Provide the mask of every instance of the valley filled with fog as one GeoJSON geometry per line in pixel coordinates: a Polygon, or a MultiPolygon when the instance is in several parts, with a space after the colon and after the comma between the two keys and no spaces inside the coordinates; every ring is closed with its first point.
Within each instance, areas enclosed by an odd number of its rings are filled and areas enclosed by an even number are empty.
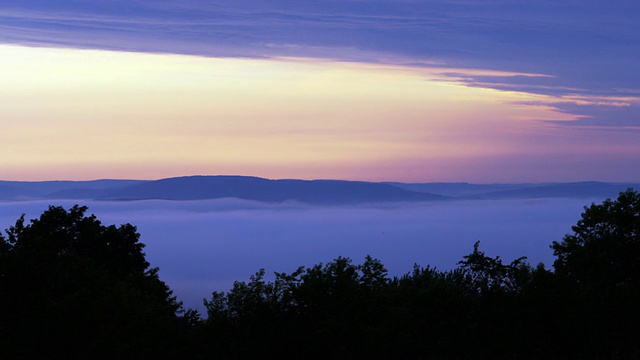
{"type": "Polygon", "coordinates": [[[118,201],[41,200],[0,202],[0,229],[9,228],[24,212],[26,219],[36,218],[50,205],[60,205],[68,208],[77,203],[89,207],[88,214],[95,214],[104,225],[130,223],[138,227],[150,266],[160,268],[160,276],[172,289],[185,306],[202,310],[202,299],[210,296],[212,291],[227,291],[235,280],[245,281],[260,268],[265,268],[268,274],[293,271],[299,266],[309,266],[330,261],[339,256],[351,257],[355,263],[361,263],[368,254],[381,260],[391,275],[401,275],[410,271],[414,263],[424,266],[431,265],[443,270],[454,268],[463,256],[471,252],[476,241],[481,241],[480,249],[490,256],[499,256],[507,262],[524,255],[533,266],[541,261],[549,267],[553,261],[553,254],[549,246],[552,241],[561,239],[579,219],[585,205],[602,202],[603,198],[545,198],[540,199],[469,200],[410,203],[388,203],[372,205],[314,206],[295,202],[269,203],[230,199],[182,201],[162,200],[118,201]]]}

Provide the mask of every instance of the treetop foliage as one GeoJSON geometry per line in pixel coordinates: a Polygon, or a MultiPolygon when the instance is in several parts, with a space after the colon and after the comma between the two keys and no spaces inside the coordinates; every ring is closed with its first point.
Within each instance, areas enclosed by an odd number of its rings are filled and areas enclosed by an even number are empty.
{"type": "Polygon", "coordinates": [[[636,288],[640,287],[640,195],[632,189],[628,189],[615,200],[607,199],[601,205],[593,204],[585,208],[580,220],[572,229],[574,233],[566,235],[561,242],[554,241],[552,247],[557,258],[554,263],[554,267],[557,273],[582,283],[590,283],[599,288],[608,287],[624,287],[631,286],[636,288]]]}
{"type": "Polygon", "coordinates": [[[0,302],[1,313],[0,346],[7,355],[29,354],[35,357],[70,355],[74,357],[121,357],[125,354],[137,354],[143,358],[158,353],[161,338],[168,344],[172,336],[167,330],[181,307],[166,284],[158,278],[158,268],[151,268],[145,258],[136,228],[130,224],[105,226],[93,215],[85,216],[86,208],[77,205],[68,210],[52,206],[38,218],[26,223],[23,216],[0,237],[0,287],[2,295],[0,302]]]}

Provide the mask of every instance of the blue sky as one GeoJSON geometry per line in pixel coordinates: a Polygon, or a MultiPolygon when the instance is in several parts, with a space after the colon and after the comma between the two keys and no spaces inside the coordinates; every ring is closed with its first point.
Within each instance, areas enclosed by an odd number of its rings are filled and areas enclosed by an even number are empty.
{"type": "MultiPolygon", "coordinates": [[[[216,59],[279,61],[285,59],[385,67],[384,71],[406,69],[427,71],[419,75],[431,82],[452,83],[468,89],[491,90],[498,96],[518,95],[502,103],[540,110],[547,113],[509,115],[513,118],[531,118],[555,128],[537,126],[528,138],[518,139],[515,143],[532,143],[531,151],[499,151],[484,154],[473,162],[495,174],[504,174],[519,163],[549,175],[534,180],[622,180],[639,180],[640,172],[627,169],[639,165],[634,152],[640,149],[640,61],[640,3],[631,1],[271,1],[179,1],[169,0],[9,1],[0,3],[0,44],[24,47],[105,50],[109,52],[193,55],[216,59]],[[574,167],[576,172],[574,177],[563,175],[562,171],[574,167]],[[550,168],[539,167],[550,158],[557,159],[550,168]],[[556,149],[553,156],[541,150],[540,146],[556,149]],[[599,169],[615,167],[607,177],[599,169]],[[490,157],[497,152],[501,158],[490,157]]],[[[294,166],[291,171],[276,171],[286,166],[286,160],[246,175],[264,175],[270,177],[340,177],[366,179],[382,179],[384,173],[403,171],[383,166],[379,174],[372,170],[373,164],[356,172],[329,171],[334,157],[318,159],[318,163],[326,163],[324,170],[310,171],[294,166]]],[[[449,172],[443,167],[446,159],[429,164],[429,174],[406,170],[406,175],[387,180],[451,180],[492,181],[491,177],[449,172]],[[434,171],[441,171],[442,176],[433,176],[434,171]]],[[[224,160],[212,158],[180,171],[196,173],[249,172],[256,165],[245,159],[245,167],[208,167],[201,165],[224,160]]],[[[410,169],[422,161],[416,153],[391,146],[387,142],[378,146],[393,148],[400,162],[410,169]]],[[[159,177],[176,174],[158,167],[147,172],[130,172],[125,166],[115,172],[121,177],[159,177]]],[[[460,90],[459,107],[473,108],[476,95],[460,90]]],[[[15,178],[34,178],[33,171],[15,167],[6,172],[15,178]]],[[[108,175],[84,168],[74,171],[72,177],[102,177],[108,175]]],[[[520,181],[531,175],[530,171],[511,176],[496,175],[494,181],[520,181]]],[[[462,138],[457,144],[469,143],[468,136],[460,130],[442,135],[445,139],[462,138]]],[[[482,148],[490,147],[495,140],[488,135],[467,156],[472,157],[482,148]]],[[[337,168],[367,162],[363,157],[347,157],[337,168]]],[[[500,139],[526,131],[519,127],[504,133],[500,139]]],[[[312,151],[323,154],[331,146],[327,144],[312,151]]],[[[334,88],[341,87],[340,78],[332,78],[334,88]]],[[[473,165],[452,160],[459,168],[473,165]]],[[[323,68],[307,71],[328,72],[337,70],[323,68]]],[[[284,152],[273,149],[273,160],[284,152]]],[[[356,143],[358,139],[346,138],[342,142],[356,143]]],[[[499,114],[485,110],[488,116],[504,116],[499,114]]],[[[38,55],[45,64],[48,55],[38,55]]],[[[276,80],[289,75],[284,74],[274,75],[276,80]]],[[[71,114],[61,113],[60,117],[70,118],[71,114]]],[[[17,147],[2,150],[17,152],[17,147]]],[[[60,176],[52,171],[47,177],[60,176]]]]}

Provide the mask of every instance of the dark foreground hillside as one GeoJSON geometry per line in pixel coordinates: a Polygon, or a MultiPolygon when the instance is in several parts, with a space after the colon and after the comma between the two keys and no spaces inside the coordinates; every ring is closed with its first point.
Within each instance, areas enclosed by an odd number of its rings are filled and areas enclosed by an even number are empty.
{"type": "Polygon", "coordinates": [[[161,359],[166,358],[220,359],[288,358],[491,359],[639,359],[640,355],[640,265],[640,194],[628,189],[616,199],[586,207],[581,219],[562,240],[551,244],[556,258],[552,269],[528,264],[525,257],[508,262],[486,255],[477,243],[471,253],[462,258],[457,269],[446,271],[415,265],[411,273],[390,279],[383,264],[368,256],[361,265],[340,257],[329,263],[300,268],[291,274],[275,273],[275,280],[265,281],[265,270],[260,270],[247,282],[236,282],[228,293],[214,292],[206,301],[206,319],[195,311],[185,310],[146,260],[134,225],[104,225],[82,207],[52,207],[31,223],[20,219],[0,239],[0,359],[49,358],[161,359]]]}

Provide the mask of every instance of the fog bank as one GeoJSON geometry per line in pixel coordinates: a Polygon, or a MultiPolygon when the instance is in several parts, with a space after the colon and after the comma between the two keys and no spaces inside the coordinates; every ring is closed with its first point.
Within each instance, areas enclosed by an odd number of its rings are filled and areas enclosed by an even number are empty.
{"type": "MultiPolygon", "coordinates": [[[[168,283],[185,306],[203,310],[202,299],[215,290],[228,290],[235,280],[245,280],[262,267],[269,273],[294,271],[299,265],[309,266],[330,261],[339,256],[349,257],[359,264],[368,254],[381,260],[392,275],[400,275],[410,271],[414,263],[435,266],[441,270],[454,268],[461,258],[472,251],[475,241],[481,240],[481,249],[491,256],[498,255],[508,262],[520,256],[527,256],[531,264],[542,262],[549,266],[553,263],[553,255],[549,246],[553,240],[560,240],[579,219],[584,206],[601,200],[565,199],[479,201],[463,201],[411,204],[393,204],[346,207],[316,207],[294,203],[268,204],[230,199],[216,200],[182,201],[155,200],[127,202],[87,201],[82,203],[106,225],[130,223],[138,227],[148,260],[152,266],[160,268],[161,279],[168,283]]],[[[37,217],[51,204],[69,208],[78,202],[65,200],[64,201],[0,202],[0,226],[3,230],[14,224],[23,212],[28,220],[37,217]]]]}

